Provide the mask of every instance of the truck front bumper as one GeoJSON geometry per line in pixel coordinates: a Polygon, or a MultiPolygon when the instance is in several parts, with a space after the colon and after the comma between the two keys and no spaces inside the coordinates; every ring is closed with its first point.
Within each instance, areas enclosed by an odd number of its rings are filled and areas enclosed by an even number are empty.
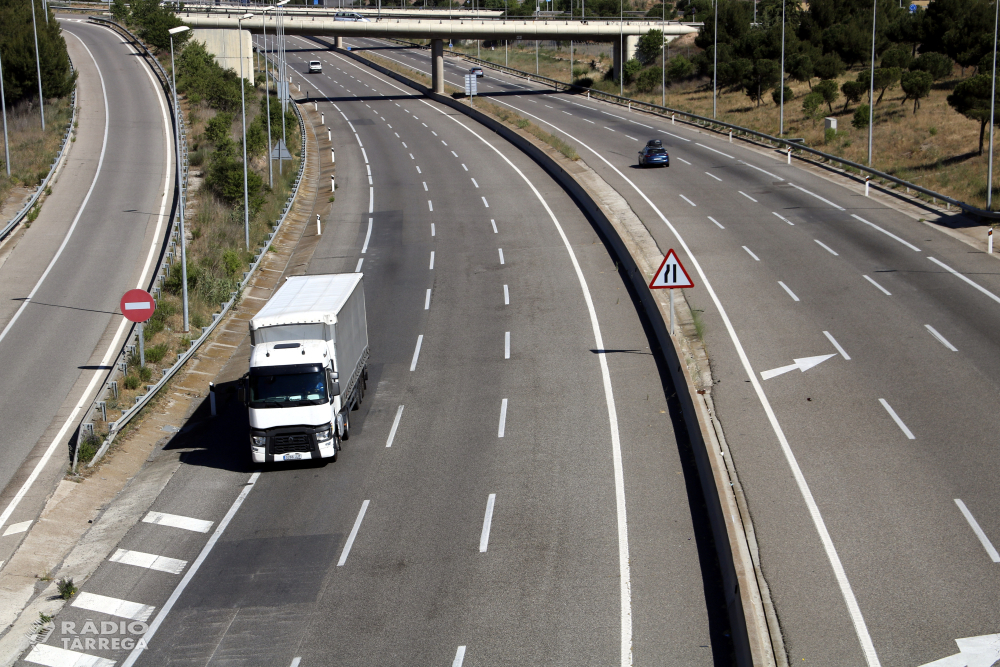
{"type": "Polygon", "coordinates": [[[330,458],[336,455],[337,447],[337,439],[329,424],[318,427],[310,426],[291,426],[268,429],[251,429],[250,435],[252,459],[255,463],[265,463],[330,458]]]}

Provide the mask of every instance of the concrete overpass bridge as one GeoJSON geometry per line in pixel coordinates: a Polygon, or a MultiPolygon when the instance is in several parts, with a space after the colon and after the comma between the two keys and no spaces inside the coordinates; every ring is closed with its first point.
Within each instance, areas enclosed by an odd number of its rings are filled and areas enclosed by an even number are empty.
{"type": "MultiPolygon", "coordinates": [[[[344,36],[375,38],[430,39],[433,62],[432,77],[435,91],[444,93],[443,64],[444,40],[518,40],[599,41],[612,43],[615,72],[620,71],[621,62],[634,57],[639,36],[653,30],[663,30],[667,40],[698,32],[696,27],[675,22],[637,21],[619,21],[608,19],[572,20],[540,20],[513,18],[505,20],[478,19],[412,18],[383,18],[372,21],[337,21],[332,17],[319,15],[282,17],[284,34],[334,37],[336,47],[341,47],[344,36]]],[[[199,30],[214,29],[239,30],[238,18],[243,12],[181,12],[177,15],[188,25],[199,30]]],[[[258,13],[254,19],[242,23],[243,30],[252,33],[263,32],[262,22],[258,13]]],[[[264,20],[267,32],[273,34],[277,26],[276,18],[268,14],[264,20]]]]}

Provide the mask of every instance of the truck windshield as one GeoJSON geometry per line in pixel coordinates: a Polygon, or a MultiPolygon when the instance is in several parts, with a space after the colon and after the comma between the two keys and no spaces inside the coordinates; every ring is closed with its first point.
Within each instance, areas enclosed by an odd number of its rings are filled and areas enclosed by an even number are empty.
{"type": "Polygon", "coordinates": [[[269,375],[251,375],[250,380],[250,403],[253,408],[274,408],[325,404],[328,400],[325,373],[321,371],[304,373],[269,375]]]}

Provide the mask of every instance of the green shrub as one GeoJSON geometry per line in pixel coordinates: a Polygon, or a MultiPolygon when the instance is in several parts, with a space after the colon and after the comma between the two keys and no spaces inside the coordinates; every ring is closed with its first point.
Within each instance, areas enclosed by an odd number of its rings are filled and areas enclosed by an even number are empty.
{"type": "Polygon", "coordinates": [[[138,370],[138,376],[141,381],[148,383],[152,378],[152,369],[147,366],[140,366],[138,370]]]}
{"type": "Polygon", "coordinates": [[[145,351],[146,360],[150,363],[156,364],[160,363],[169,350],[169,346],[165,343],[161,343],[157,345],[148,347],[145,351]]]}
{"type": "Polygon", "coordinates": [[[624,80],[625,84],[628,84],[632,82],[641,70],[642,66],[638,59],[633,58],[626,61],[623,66],[624,80]]]}
{"type": "Polygon", "coordinates": [[[126,389],[130,390],[134,390],[138,388],[140,384],[140,380],[138,375],[130,373],[124,379],[123,384],[126,389]]]}
{"type": "Polygon", "coordinates": [[[229,139],[233,120],[233,114],[224,112],[220,112],[208,122],[205,131],[205,138],[212,143],[219,146],[229,139]]]}
{"type": "Polygon", "coordinates": [[[837,135],[837,131],[833,128],[825,128],[824,142],[828,144],[834,141],[837,135]]]}
{"type": "Polygon", "coordinates": [[[652,91],[658,86],[662,84],[663,78],[663,72],[662,68],[654,66],[643,70],[636,79],[636,88],[639,92],[648,93],[652,91]]]}
{"type": "Polygon", "coordinates": [[[813,117],[816,111],[823,102],[823,94],[814,91],[806,95],[803,99],[802,108],[807,117],[813,117]]]}
{"type": "Polygon", "coordinates": [[[870,107],[866,104],[861,104],[856,110],[852,119],[852,126],[857,129],[867,129],[869,124],[870,107]]]}
{"type": "MultiPolygon", "coordinates": [[[[179,264],[173,267],[170,274],[164,284],[164,288],[169,294],[177,295],[181,295],[182,279],[182,272],[179,264]]],[[[197,265],[193,263],[189,256],[187,263],[187,280],[189,293],[197,287],[201,272],[197,265]]],[[[197,239],[200,234],[196,235],[192,233],[193,238],[197,239]]],[[[158,309],[162,306],[158,305],[158,309]]]]}
{"type": "Polygon", "coordinates": [[[99,437],[93,434],[88,433],[78,438],[77,449],[77,459],[79,463],[89,463],[97,453],[102,443],[99,437]]]}
{"type": "Polygon", "coordinates": [[[57,582],[57,586],[61,599],[68,600],[74,596],[78,591],[78,587],[74,584],[73,579],[64,577],[57,582]]]}
{"type": "Polygon", "coordinates": [[[694,72],[694,67],[690,61],[683,56],[676,56],[670,60],[667,69],[667,77],[672,81],[679,81],[690,77],[694,72]]]}
{"type": "MultiPolygon", "coordinates": [[[[781,103],[781,88],[775,88],[772,92],[772,98],[776,106],[781,103]]],[[[794,91],[788,86],[784,86],[784,101],[787,102],[794,98],[794,91]]]]}
{"type": "Polygon", "coordinates": [[[586,88],[592,88],[594,84],[593,78],[587,77],[582,77],[577,79],[576,79],[574,83],[579,86],[586,88]]]}

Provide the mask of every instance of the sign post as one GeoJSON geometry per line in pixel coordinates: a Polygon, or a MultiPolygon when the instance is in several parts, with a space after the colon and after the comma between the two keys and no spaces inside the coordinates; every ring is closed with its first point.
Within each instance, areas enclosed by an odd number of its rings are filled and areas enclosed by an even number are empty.
{"type": "Polygon", "coordinates": [[[125,293],[120,302],[120,309],[126,319],[138,324],[138,341],[140,357],[140,367],[145,366],[144,353],[144,346],[143,323],[149,320],[155,310],[155,301],[149,293],[140,289],[132,289],[125,293]]]}
{"type": "Polygon", "coordinates": [[[674,336],[674,289],[683,288],[691,288],[695,285],[677,257],[673,249],[669,249],[667,254],[649,284],[649,289],[670,289],[669,314],[669,335],[674,336]]]}

